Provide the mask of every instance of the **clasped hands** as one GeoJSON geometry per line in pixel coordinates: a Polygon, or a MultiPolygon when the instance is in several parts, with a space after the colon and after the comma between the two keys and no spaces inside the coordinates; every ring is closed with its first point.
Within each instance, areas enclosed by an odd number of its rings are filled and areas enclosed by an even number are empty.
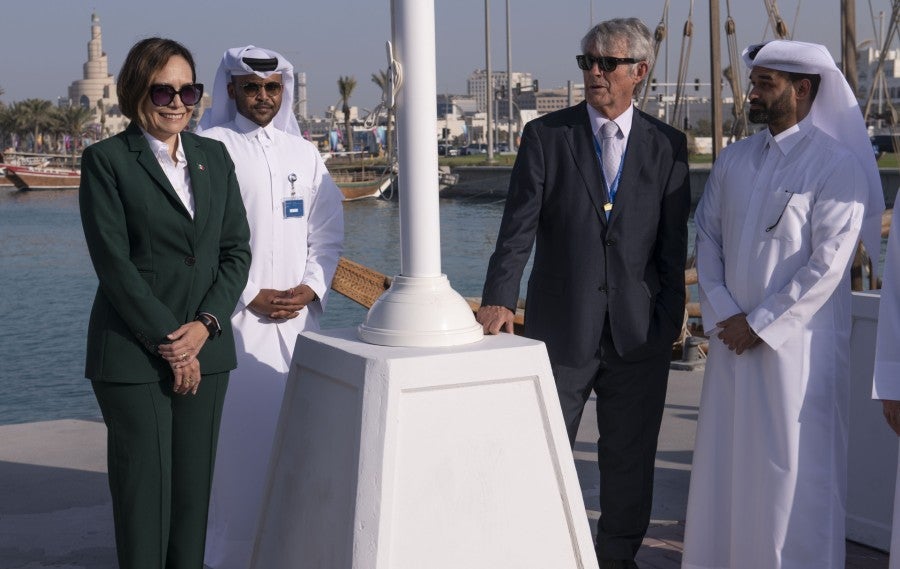
{"type": "Polygon", "coordinates": [[[274,289],[261,289],[248,307],[256,313],[274,320],[282,320],[296,318],[301,310],[316,299],[316,292],[305,283],[290,289],[281,291],[274,289]]]}
{"type": "Polygon", "coordinates": [[[161,344],[158,349],[160,355],[170,364],[174,377],[173,391],[178,394],[196,394],[201,380],[201,373],[199,361],[196,357],[209,337],[209,333],[205,325],[198,321],[192,321],[181,326],[167,336],[169,343],[161,344]]]}
{"type": "Polygon", "coordinates": [[[738,313],[729,317],[722,321],[716,324],[720,331],[717,336],[727,347],[738,355],[760,343],[760,339],[749,325],[746,318],[746,314],[742,313],[738,313]]]}

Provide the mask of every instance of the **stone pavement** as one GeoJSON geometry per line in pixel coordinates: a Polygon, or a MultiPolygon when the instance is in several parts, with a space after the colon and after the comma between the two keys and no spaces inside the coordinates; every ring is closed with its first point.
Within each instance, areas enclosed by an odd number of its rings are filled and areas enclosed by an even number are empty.
{"type": "MultiPolygon", "coordinates": [[[[106,477],[105,452],[105,428],[101,422],[63,420],[48,422],[0,426],[0,569],[116,569],[111,507],[106,477]]],[[[702,372],[672,371],[656,464],[655,493],[651,527],[638,557],[641,569],[677,569],[680,565],[687,494],[702,372]]],[[[596,424],[594,406],[588,404],[573,454],[591,525],[596,526],[599,477],[596,466],[596,424]]],[[[848,542],[847,569],[888,569],[888,554],[848,542]]]]}
{"type": "MultiPolygon", "coordinates": [[[[651,515],[651,526],[636,559],[641,569],[679,569],[681,565],[685,514],[702,377],[702,370],[693,372],[672,370],[669,377],[666,407],[657,452],[654,491],[654,503],[651,515]]],[[[596,465],[596,416],[593,396],[585,409],[574,451],[574,456],[592,532],[596,532],[596,524],[598,517],[599,476],[596,465]]],[[[848,541],[845,569],[888,569],[888,554],[848,541]]]]}

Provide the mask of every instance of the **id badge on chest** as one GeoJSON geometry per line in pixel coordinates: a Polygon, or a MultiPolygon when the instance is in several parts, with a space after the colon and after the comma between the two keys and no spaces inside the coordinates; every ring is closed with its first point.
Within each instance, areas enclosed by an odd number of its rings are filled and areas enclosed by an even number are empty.
{"type": "Polygon", "coordinates": [[[302,218],[304,215],[304,202],[302,198],[290,197],[288,198],[283,198],[283,216],[285,219],[294,218],[302,218]]]}

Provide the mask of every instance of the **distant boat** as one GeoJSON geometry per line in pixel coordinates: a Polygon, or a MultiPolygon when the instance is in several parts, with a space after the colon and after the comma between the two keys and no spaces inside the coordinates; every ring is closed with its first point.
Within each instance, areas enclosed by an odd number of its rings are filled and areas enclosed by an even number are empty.
{"type": "Polygon", "coordinates": [[[19,166],[5,164],[5,178],[20,190],[78,189],[80,179],[80,170],[59,168],[19,166]]]}

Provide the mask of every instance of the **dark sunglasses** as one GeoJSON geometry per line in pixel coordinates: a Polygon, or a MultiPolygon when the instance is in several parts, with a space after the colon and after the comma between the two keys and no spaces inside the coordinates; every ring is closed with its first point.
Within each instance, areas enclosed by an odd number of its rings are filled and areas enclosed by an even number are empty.
{"type": "Polygon", "coordinates": [[[576,60],[579,68],[583,70],[588,71],[592,69],[595,62],[601,71],[608,72],[614,71],[619,64],[633,64],[643,60],[632,58],[621,58],[606,56],[593,57],[595,56],[585,54],[576,56],[576,60]]]}
{"type": "Polygon", "coordinates": [[[151,85],[149,91],[150,99],[153,104],[160,107],[167,106],[171,104],[176,94],[180,97],[182,103],[186,106],[194,106],[199,102],[203,94],[203,85],[199,83],[195,83],[182,86],[180,90],[175,90],[171,85],[157,84],[151,85]]]}
{"type": "Polygon", "coordinates": [[[747,56],[751,61],[755,59],[759,52],[766,44],[765,43],[761,43],[755,45],[749,46],[747,50],[747,56]]]}
{"type": "Polygon", "coordinates": [[[254,96],[258,94],[263,87],[268,95],[277,95],[283,90],[283,84],[278,82],[274,82],[258,83],[252,82],[240,83],[239,85],[246,96],[254,96]]]}

